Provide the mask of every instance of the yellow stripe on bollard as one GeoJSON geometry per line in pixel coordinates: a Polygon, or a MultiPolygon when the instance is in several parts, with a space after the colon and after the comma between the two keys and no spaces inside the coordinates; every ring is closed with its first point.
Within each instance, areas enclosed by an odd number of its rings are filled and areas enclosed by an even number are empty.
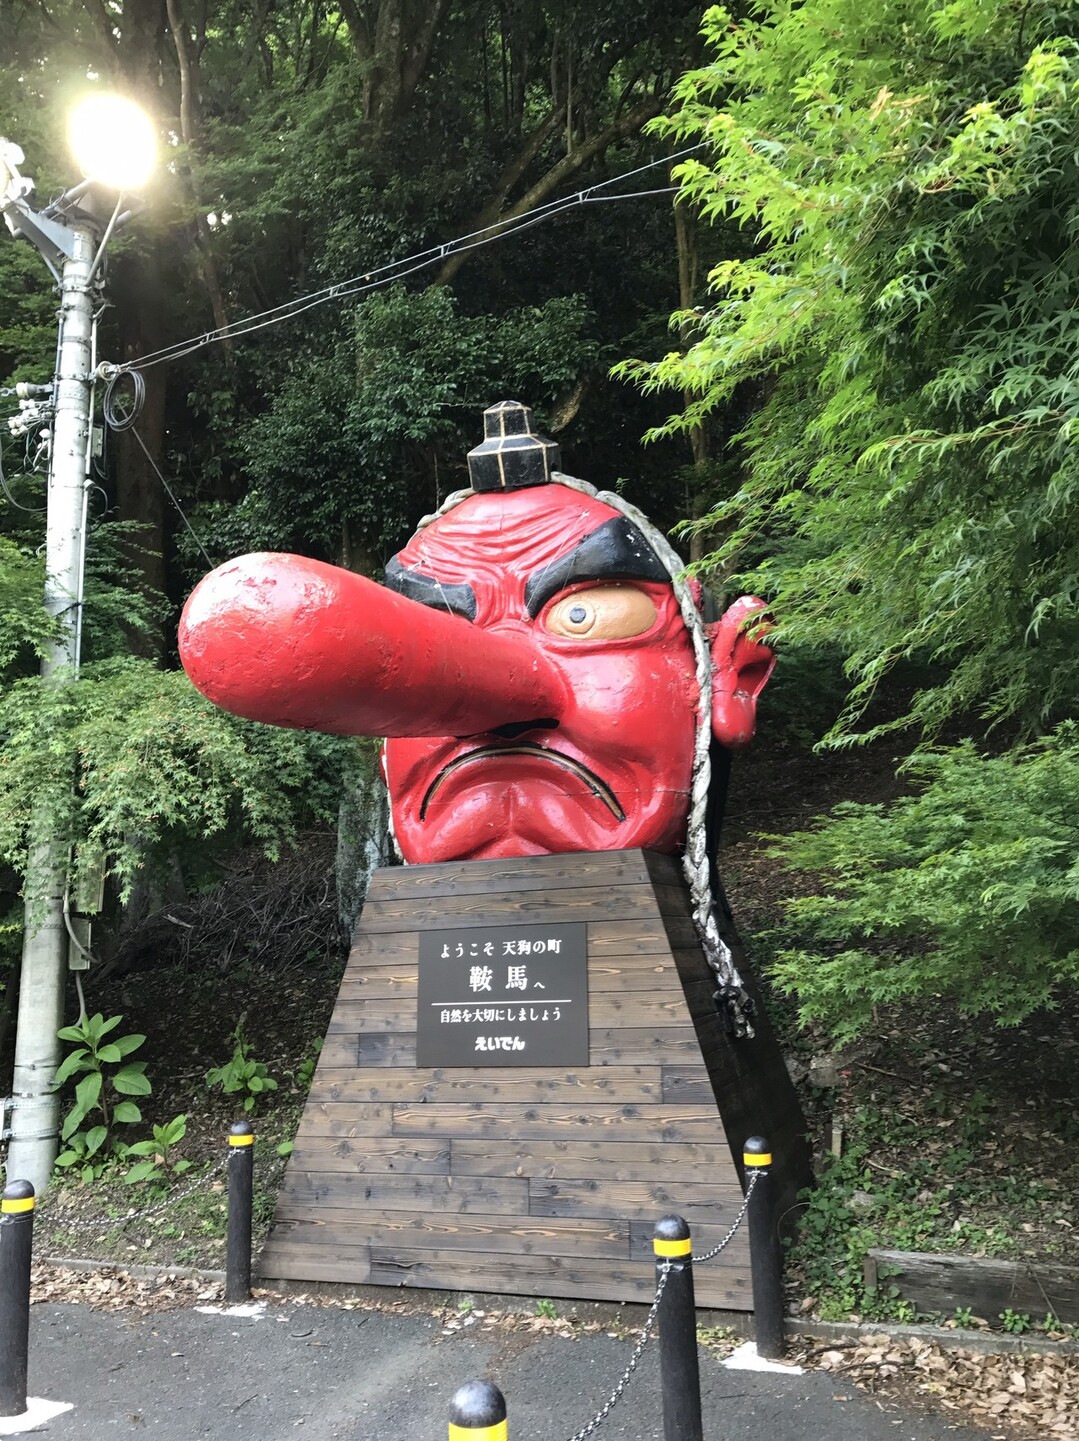
{"type": "Polygon", "coordinates": [[[494,1425],[480,1428],[469,1428],[457,1425],[453,1422],[449,1422],[449,1434],[448,1441],[507,1441],[508,1431],[508,1423],[506,1419],[494,1425]]]}
{"type": "Polygon", "coordinates": [[[35,1197],[16,1199],[5,1199],[0,1202],[0,1213],[6,1214],[23,1213],[35,1209],[35,1197]]]}
{"type": "Polygon", "coordinates": [[[252,1145],[254,1138],[252,1133],[241,1135],[229,1135],[228,1140],[228,1145],[236,1147],[243,1147],[252,1145]]]}
{"type": "Polygon", "coordinates": [[[772,1165],[772,1155],[769,1153],[744,1153],[743,1160],[745,1166],[760,1167],[772,1165]]]}
{"type": "Polygon", "coordinates": [[[692,1246],[691,1238],[668,1240],[654,1237],[653,1243],[655,1256],[667,1258],[685,1256],[691,1254],[692,1246]]]}

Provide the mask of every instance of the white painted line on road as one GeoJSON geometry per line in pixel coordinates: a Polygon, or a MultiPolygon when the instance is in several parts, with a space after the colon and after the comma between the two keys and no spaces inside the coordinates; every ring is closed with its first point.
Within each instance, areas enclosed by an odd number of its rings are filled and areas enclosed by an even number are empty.
{"type": "Polygon", "coordinates": [[[258,1301],[230,1306],[212,1305],[198,1306],[194,1308],[198,1313],[208,1315],[218,1315],[233,1318],[263,1319],[265,1315],[267,1303],[263,1301],[258,1301]]]}
{"type": "Polygon", "coordinates": [[[17,1416],[0,1418],[0,1435],[12,1435],[30,1431],[64,1413],[73,1409],[73,1404],[53,1401],[40,1398],[27,1397],[27,1411],[17,1416]]]}
{"type": "Polygon", "coordinates": [[[754,1342],[747,1342],[740,1346],[728,1357],[720,1364],[728,1369],[788,1374],[792,1376],[803,1375],[803,1368],[796,1365],[768,1360],[759,1356],[754,1342]]]}

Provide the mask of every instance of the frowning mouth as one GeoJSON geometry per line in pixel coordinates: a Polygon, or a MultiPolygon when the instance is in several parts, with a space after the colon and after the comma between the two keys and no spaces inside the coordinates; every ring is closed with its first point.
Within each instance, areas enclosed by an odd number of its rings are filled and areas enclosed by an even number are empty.
{"type": "Polygon", "coordinates": [[[454,772],[475,761],[516,756],[524,756],[542,759],[575,775],[607,808],[617,821],[624,821],[626,816],[610,787],[584,764],[556,750],[529,743],[521,743],[516,745],[482,746],[458,757],[442,769],[428,788],[423,798],[419,813],[420,821],[425,820],[429,806],[443,784],[454,772]]]}

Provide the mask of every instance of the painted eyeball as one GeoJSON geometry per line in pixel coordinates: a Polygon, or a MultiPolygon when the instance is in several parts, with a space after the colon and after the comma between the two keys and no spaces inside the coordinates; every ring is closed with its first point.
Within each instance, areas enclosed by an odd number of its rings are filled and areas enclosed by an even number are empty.
{"type": "Polygon", "coordinates": [[[552,604],[543,616],[543,624],[548,631],[561,638],[594,641],[629,638],[646,633],[656,621],[658,612],[650,596],[636,586],[613,584],[593,587],[573,592],[552,604]]]}

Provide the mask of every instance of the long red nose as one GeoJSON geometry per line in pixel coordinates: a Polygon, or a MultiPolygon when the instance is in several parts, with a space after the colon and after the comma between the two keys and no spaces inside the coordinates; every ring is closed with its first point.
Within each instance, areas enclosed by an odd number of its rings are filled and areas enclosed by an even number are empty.
{"type": "Polygon", "coordinates": [[[411,601],[349,571],[295,555],[256,552],[223,565],[204,578],[190,596],[179,624],[179,650],[184,667],[196,687],[218,706],[244,717],[283,726],[352,735],[409,737],[476,734],[504,724],[560,716],[565,683],[550,662],[524,638],[480,629],[466,620],[411,601]]]}

